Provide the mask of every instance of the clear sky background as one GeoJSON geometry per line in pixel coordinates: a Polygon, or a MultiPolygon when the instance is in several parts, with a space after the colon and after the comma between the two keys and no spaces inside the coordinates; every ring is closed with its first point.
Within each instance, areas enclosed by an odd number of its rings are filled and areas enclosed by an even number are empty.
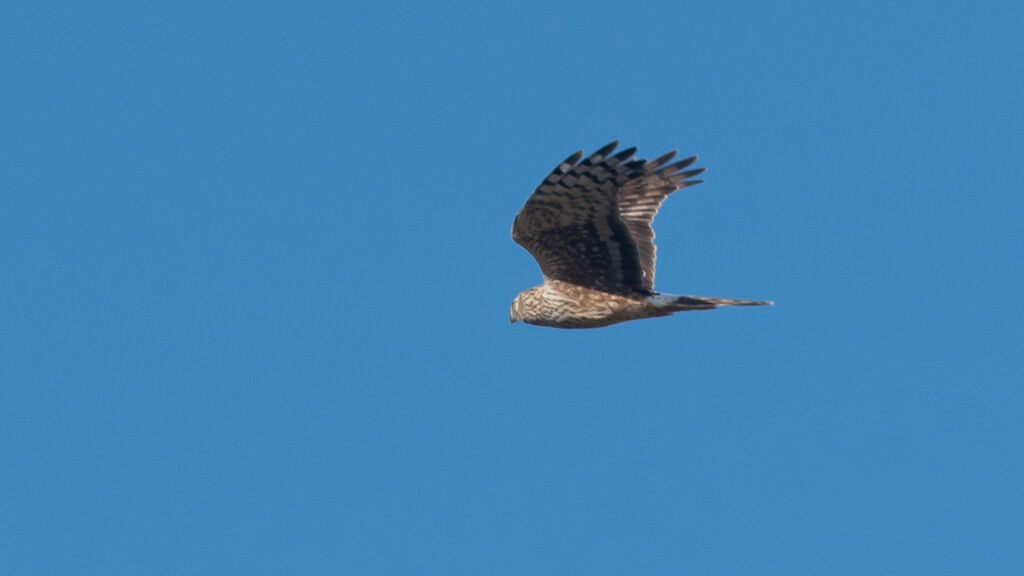
{"type": "Polygon", "coordinates": [[[1021,161],[1024,150],[1024,10],[1020,2],[375,3],[6,3],[0,13],[0,572],[6,574],[834,574],[1024,574],[1024,248],[1021,161]],[[658,218],[658,288],[664,292],[775,300],[776,307],[696,312],[586,332],[507,325],[510,300],[541,279],[533,259],[508,236],[514,214],[550,169],[579,147],[592,151],[615,138],[650,158],[677,147],[707,166],[706,183],[671,196],[658,218]]]}

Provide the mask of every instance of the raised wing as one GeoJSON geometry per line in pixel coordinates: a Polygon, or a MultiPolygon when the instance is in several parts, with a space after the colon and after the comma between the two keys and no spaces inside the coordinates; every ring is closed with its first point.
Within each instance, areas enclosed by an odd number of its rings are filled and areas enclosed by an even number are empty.
{"type": "Polygon", "coordinates": [[[638,173],[625,184],[619,192],[619,215],[626,224],[637,247],[640,267],[643,275],[642,284],[645,291],[654,292],[656,252],[652,222],[665,198],[674,191],[703,182],[689,179],[703,172],[705,168],[686,169],[698,159],[695,155],[669,165],[678,151],[672,151],[656,159],[645,163],[638,173]]]}
{"type": "Polygon", "coordinates": [[[627,293],[641,285],[642,273],[639,263],[639,254],[628,227],[618,215],[618,191],[644,163],[632,159],[636,148],[630,148],[610,157],[618,143],[614,141],[577,164],[583,152],[577,152],[564,161],[538,186],[517,215],[512,230],[513,239],[529,251],[537,261],[545,277],[610,292],[627,293]]]}
{"type": "Polygon", "coordinates": [[[635,147],[610,156],[619,143],[612,142],[581,162],[582,151],[578,151],[560,164],[538,187],[517,215],[512,231],[513,239],[532,254],[546,277],[613,293],[653,292],[655,252],[651,222],[664,198],[676,189],[700,182],[685,180],[703,170],[681,171],[695,161],[695,157],[666,166],[675,153],[667,154],[651,162],[634,159],[635,147]]]}

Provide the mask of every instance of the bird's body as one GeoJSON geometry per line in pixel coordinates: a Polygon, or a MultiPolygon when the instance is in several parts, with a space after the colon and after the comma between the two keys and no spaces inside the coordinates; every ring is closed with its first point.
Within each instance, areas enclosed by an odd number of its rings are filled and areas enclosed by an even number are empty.
{"type": "Polygon", "coordinates": [[[651,223],[663,200],[675,190],[702,182],[689,179],[702,172],[703,168],[686,170],[697,158],[691,157],[669,165],[675,151],[648,162],[634,159],[635,147],[610,157],[618,142],[613,142],[581,162],[582,151],[577,152],[559,165],[533,193],[517,216],[512,231],[513,238],[535,257],[544,275],[544,283],[521,293],[512,303],[509,321],[561,328],[595,328],[635,319],[670,315],[678,311],[712,309],[721,306],[747,306],[771,304],[765,301],[741,300],[660,294],[654,291],[655,248],[651,223]]]}
{"type": "Polygon", "coordinates": [[[660,294],[619,294],[594,290],[555,280],[550,280],[541,285],[522,292],[514,302],[512,314],[515,320],[536,325],[563,328],[596,328],[636,319],[671,315],[680,311],[712,309],[719,306],[747,306],[768,304],[768,302],[660,294]]]}

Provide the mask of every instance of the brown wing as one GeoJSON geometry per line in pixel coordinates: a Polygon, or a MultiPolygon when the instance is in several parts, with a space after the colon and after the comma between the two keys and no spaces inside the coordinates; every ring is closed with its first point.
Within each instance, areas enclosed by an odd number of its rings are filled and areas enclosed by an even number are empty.
{"type": "Polygon", "coordinates": [[[614,293],[649,292],[653,290],[654,252],[650,222],[665,196],[682,185],[686,173],[676,174],[683,163],[663,166],[673,155],[667,155],[651,162],[633,159],[635,148],[630,148],[610,157],[618,143],[612,142],[581,162],[582,150],[565,160],[542,182],[520,211],[513,226],[512,237],[534,256],[546,277],[614,293]],[[619,209],[627,209],[625,219],[619,209]],[[676,187],[664,192],[667,186],[676,187]]]}
{"type": "Polygon", "coordinates": [[[642,271],[642,284],[644,291],[654,292],[656,252],[652,222],[664,199],[676,190],[701,183],[703,180],[688,180],[703,172],[704,168],[685,170],[698,159],[695,155],[674,163],[668,164],[678,152],[672,151],[656,159],[648,162],[622,187],[619,193],[619,215],[626,224],[637,247],[640,267],[642,271]]]}

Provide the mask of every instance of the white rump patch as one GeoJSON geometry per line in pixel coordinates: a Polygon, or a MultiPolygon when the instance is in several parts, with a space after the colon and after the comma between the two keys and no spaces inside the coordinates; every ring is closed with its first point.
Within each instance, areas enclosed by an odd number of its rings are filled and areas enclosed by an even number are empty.
{"type": "Polygon", "coordinates": [[[680,296],[676,295],[666,294],[655,294],[657,295],[648,296],[646,299],[649,303],[660,306],[674,304],[680,296]]]}

